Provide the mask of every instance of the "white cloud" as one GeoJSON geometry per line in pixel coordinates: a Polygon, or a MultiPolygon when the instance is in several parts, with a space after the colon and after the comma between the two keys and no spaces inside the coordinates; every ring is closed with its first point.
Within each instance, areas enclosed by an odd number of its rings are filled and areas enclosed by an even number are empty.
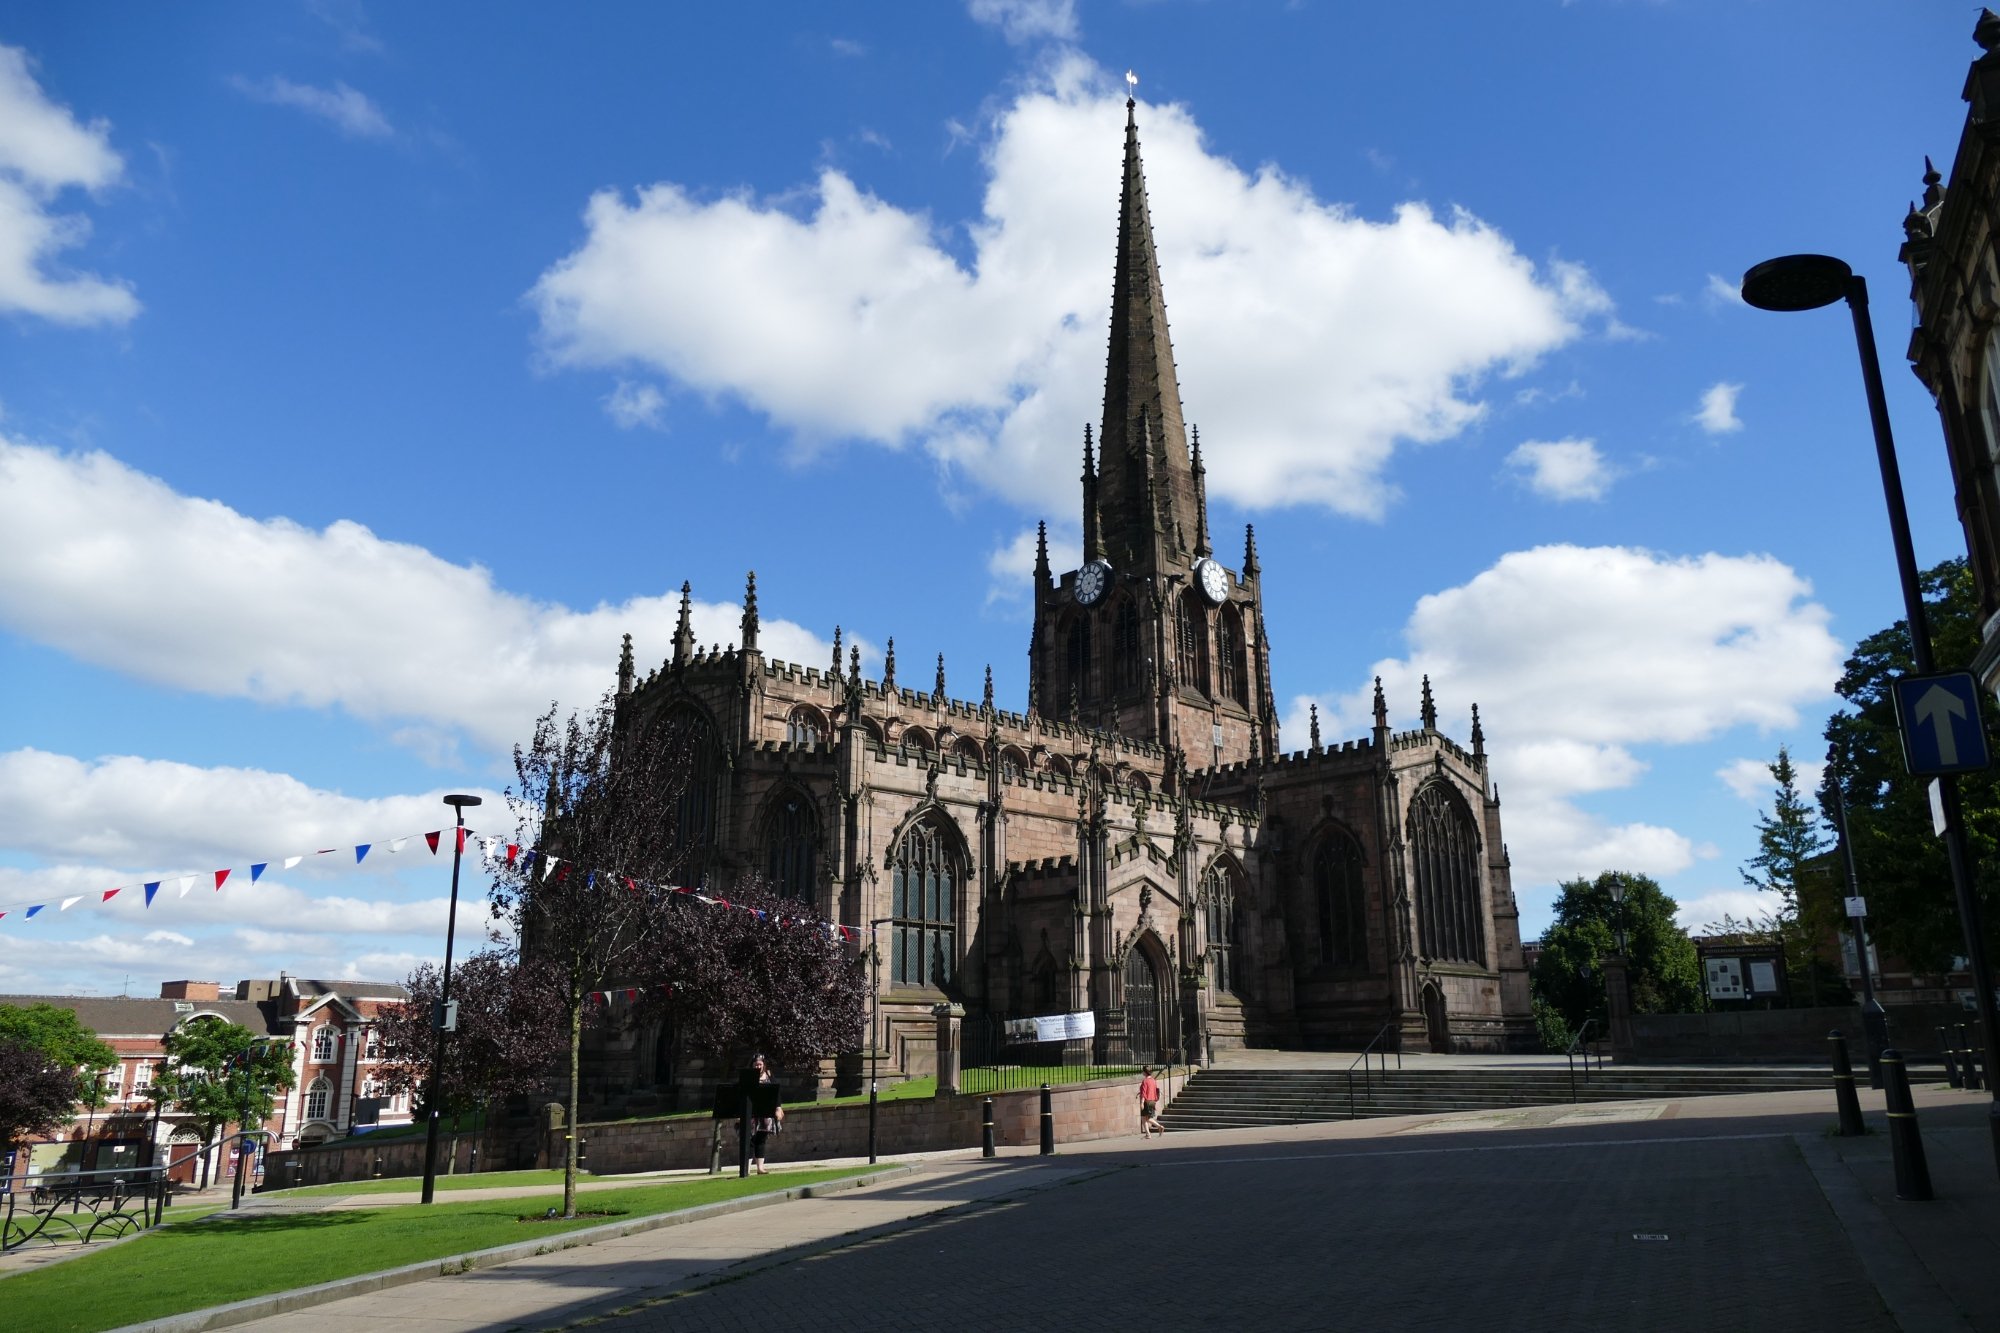
{"type": "MultiPolygon", "coordinates": [[[[451,564],[415,545],[389,541],[348,520],[316,532],[281,518],[256,521],[218,502],[187,497],[101,453],[70,455],[0,438],[0,624],[28,638],[138,679],[197,693],[305,707],[337,707],[366,720],[452,736],[459,733],[489,753],[505,753],[555,698],[566,707],[587,706],[612,685],[621,634],[632,633],[641,672],[668,656],[679,603],[677,592],[576,611],[498,589],[484,568],[451,564]]],[[[829,660],[830,643],[789,620],[765,616],[759,645],[768,656],[817,666],[829,660]]],[[[740,604],[697,601],[692,626],[702,645],[739,639],[740,604]]]]}
{"type": "Polygon", "coordinates": [[[1704,303],[1710,308],[1745,305],[1741,293],[1739,282],[1711,273],[1707,277],[1703,292],[1704,303]]]}
{"type": "MultiPolygon", "coordinates": [[[[1740,799],[1762,811],[1769,811],[1777,790],[1777,784],[1770,770],[1771,760],[1739,758],[1718,770],[1715,775],[1740,799]]],[[[1817,809],[1817,793],[1823,779],[1826,766],[1824,761],[1801,760],[1794,755],[1792,762],[1794,773],[1793,792],[1817,809]]]]}
{"type": "Polygon", "coordinates": [[[1507,463],[1523,476],[1528,486],[1539,495],[1558,501],[1601,499],[1612,484],[1614,474],[1591,439],[1566,438],[1559,441],[1526,441],[1508,455],[1507,463]]]}
{"type": "Polygon", "coordinates": [[[1703,393],[1700,406],[1692,419],[1704,430],[1711,435],[1730,433],[1742,429],[1743,424],[1736,414],[1736,404],[1744,386],[1736,383],[1718,382],[1703,393]]]}
{"type": "Polygon", "coordinates": [[[658,387],[651,384],[630,382],[622,379],[616,382],[614,390],[605,400],[606,411],[617,425],[624,429],[639,427],[659,428],[666,398],[658,387]]]}
{"type": "Polygon", "coordinates": [[[1009,43],[1020,44],[1041,40],[1073,41],[1079,36],[1073,0],[969,0],[968,11],[974,21],[998,28],[1009,43]]]}
{"type": "Polygon", "coordinates": [[[1721,923],[1725,917],[1732,917],[1739,921],[1755,921],[1778,914],[1784,906],[1779,895],[1755,891],[1745,887],[1710,891],[1678,903],[1676,922],[1692,934],[1702,934],[1710,927],[1721,923]]]}
{"type": "MultiPolygon", "coordinates": [[[[930,218],[886,204],[839,171],[827,170],[801,195],[765,201],[740,192],[710,199],[673,182],[589,200],[582,243],[545,272],[529,294],[546,354],[559,366],[651,369],[708,397],[736,398],[792,431],[804,446],[839,437],[921,448],[1005,498],[1062,513],[1074,506],[1073,456],[1082,425],[1098,417],[1107,315],[1105,293],[1122,138],[1123,98],[1103,95],[1104,72],[1073,54],[1050,65],[1043,88],[1022,94],[1000,114],[984,150],[989,178],[981,217],[968,225],[974,258],[961,266],[930,218]]],[[[1184,108],[1141,109],[1152,209],[1175,321],[1177,359],[1190,418],[1206,425],[1211,493],[1243,507],[1311,504],[1372,518],[1397,494],[1384,474],[1398,446],[1450,437],[1483,415],[1482,378],[1518,372],[1608,314],[1609,300],[1582,267],[1564,260],[1540,272],[1496,229],[1467,212],[1405,203],[1384,220],[1363,219],[1268,165],[1250,173],[1208,151],[1184,108]]]]}
{"type": "Polygon", "coordinates": [[[278,75],[259,81],[236,76],[229,83],[239,92],[255,101],[297,109],[329,123],[347,137],[381,139],[393,137],[395,132],[387,118],[368,97],[343,82],[336,82],[331,89],[296,83],[278,75]]]}
{"type": "MultiPolygon", "coordinates": [[[[1739,725],[1773,730],[1797,725],[1802,705],[1829,698],[1845,652],[1805,579],[1766,556],[1670,558],[1631,548],[1562,546],[1510,553],[1466,584],[1421,599],[1405,627],[1408,656],[1377,662],[1396,727],[1408,726],[1423,675],[1429,674],[1449,732],[1464,737],[1463,710],[1478,702],[1495,778],[1506,794],[1505,814],[1517,888],[1526,889],[1613,866],[1662,876],[1686,868],[1701,852],[1683,833],[1641,822],[1612,826],[1581,808],[1577,797],[1638,784],[1647,766],[1636,747],[1698,743],[1739,725]]],[[[1372,689],[1365,686],[1346,695],[1296,699],[1285,723],[1288,737],[1302,736],[1306,704],[1316,701],[1337,726],[1358,732],[1369,725],[1372,689]]]]}
{"type": "MultiPolygon", "coordinates": [[[[1011,540],[989,552],[987,569],[990,581],[986,603],[990,606],[996,602],[1024,602],[1030,597],[1038,540],[1038,529],[1031,527],[1020,530],[1011,540]]],[[[1059,530],[1048,537],[1051,569],[1059,573],[1076,568],[1082,563],[1081,538],[1059,530]]]]}
{"type": "Polygon", "coordinates": [[[109,126],[101,120],[81,125],[69,110],[48,100],[35,78],[25,50],[0,45],[0,312],[13,310],[68,325],[129,322],[141,308],[128,284],[86,273],[58,274],[46,267],[55,253],[80,246],[90,235],[90,222],[80,215],[51,212],[55,197],[70,187],[100,192],[121,179],[124,162],[109,144],[109,126]]]}

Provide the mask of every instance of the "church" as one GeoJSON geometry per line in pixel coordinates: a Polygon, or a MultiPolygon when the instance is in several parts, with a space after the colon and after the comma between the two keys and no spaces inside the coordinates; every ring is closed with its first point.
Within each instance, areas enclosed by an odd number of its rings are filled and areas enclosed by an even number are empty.
{"type": "MultiPolygon", "coordinates": [[[[891,639],[880,680],[861,678],[858,649],[818,667],[771,660],[760,651],[755,575],[749,577],[739,645],[703,650],[693,642],[686,584],[670,659],[642,678],[626,638],[615,691],[621,727],[671,718],[700,738],[688,813],[713,883],[756,870],[776,888],[872,935],[879,953],[868,1045],[884,1072],[928,1072],[939,1003],[962,1004],[973,1021],[1090,1011],[1098,1060],[1158,1061],[1245,1046],[1359,1049],[1378,1038],[1406,1051],[1532,1050],[1535,1031],[1499,810],[1475,705],[1468,747],[1442,735],[1426,680],[1416,728],[1395,730],[1378,680],[1369,734],[1333,743],[1282,751],[1254,528],[1234,569],[1210,540],[1201,439],[1184,422],[1141,161],[1135,103],[1128,103],[1102,423],[1082,438],[1082,567],[1052,570],[1044,526],[1036,563],[1028,697],[1018,712],[995,705],[990,669],[977,702],[951,696],[940,656],[934,680],[900,679],[891,639]]],[[[633,1082],[649,1083],[643,1033],[632,1036],[633,1082]]]]}

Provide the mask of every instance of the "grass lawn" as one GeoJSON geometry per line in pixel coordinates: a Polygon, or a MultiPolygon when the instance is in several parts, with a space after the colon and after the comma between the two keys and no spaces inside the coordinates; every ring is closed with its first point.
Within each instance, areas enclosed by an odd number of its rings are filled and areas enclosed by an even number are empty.
{"type": "Polygon", "coordinates": [[[0,1278],[0,1324],[11,1333],[87,1333],[346,1277],[586,1228],[626,1218],[670,1212],[765,1191],[861,1174],[867,1167],[778,1171],[768,1178],[723,1176],[581,1194],[578,1207],[609,1216],[544,1221],[539,1215],[560,1202],[560,1193],[475,1202],[410,1205],[316,1213],[251,1215],[165,1226],[129,1242],[40,1270],[0,1278]]]}
{"type": "MultiPolygon", "coordinates": [[[[435,1187],[438,1192],[488,1188],[561,1185],[564,1174],[560,1169],[500,1171],[472,1174],[440,1175],[435,1178],[435,1187]]],[[[267,1192],[288,1197],[341,1196],[387,1193],[405,1193],[421,1189],[421,1176],[397,1176],[330,1184],[267,1192]]],[[[594,1176],[587,1171],[579,1172],[579,1184],[614,1178],[594,1176]]]]}

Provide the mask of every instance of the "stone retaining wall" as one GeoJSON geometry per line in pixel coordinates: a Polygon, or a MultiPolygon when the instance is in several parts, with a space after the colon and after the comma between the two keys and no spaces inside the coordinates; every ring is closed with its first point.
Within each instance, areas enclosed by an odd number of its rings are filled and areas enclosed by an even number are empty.
{"type": "MultiPolygon", "coordinates": [[[[1634,1058],[1642,1060],[1773,1061],[1824,1062],[1828,1057],[1828,1033],[1836,1028],[1846,1035],[1851,1056],[1859,1064],[1864,1051],[1861,1012],[1858,1006],[1799,1009],[1720,1011],[1698,1014],[1633,1015],[1634,1058]]],[[[1968,1022],[1975,1016],[1954,1006],[1917,1005],[1888,1007],[1889,1044],[1934,1063],[1938,1050],[1937,1025],[1968,1022]]]]}

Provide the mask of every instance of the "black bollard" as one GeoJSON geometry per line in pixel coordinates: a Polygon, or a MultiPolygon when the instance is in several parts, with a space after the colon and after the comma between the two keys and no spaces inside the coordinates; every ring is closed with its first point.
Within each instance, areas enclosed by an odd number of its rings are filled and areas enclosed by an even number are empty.
{"type": "Polygon", "coordinates": [[[579,1137],[578,1143],[577,1164],[579,1175],[587,1171],[587,1138],[579,1137]]]}
{"type": "Polygon", "coordinates": [[[1051,1155],[1055,1153],[1055,1133],[1051,1091],[1049,1084],[1041,1084],[1040,1118],[1040,1155],[1051,1155]]]}
{"type": "Polygon", "coordinates": [[[1828,1034],[1832,1052],[1832,1072],[1839,1116],[1838,1136],[1863,1136],[1866,1132],[1859,1105],[1853,1070],[1843,1034],[1837,1029],[1828,1034]]]}
{"type": "MultiPolygon", "coordinates": [[[[1958,1041],[1964,1086],[1970,1090],[1979,1090],[1982,1086],[1981,1072],[1977,1059],[1976,1050],[1967,1025],[1962,1023],[1957,1025],[1958,1041]]],[[[1985,1071],[1990,1078],[1991,1071],[1985,1071]]]]}
{"type": "Polygon", "coordinates": [[[1938,1026],[1937,1031],[1942,1058],[1946,1067],[1947,1082],[1951,1088],[1960,1088],[1964,1086],[1956,1060],[1953,1044],[1945,1026],[1938,1026]]]}
{"type": "Polygon", "coordinates": [[[869,1092],[867,1132],[868,1159],[870,1164],[875,1164],[877,1160],[879,1093],[879,1082],[871,1078],[869,1092]]]}
{"type": "Polygon", "coordinates": [[[989,1159],[996,1157],[994,1114],[993,1098],[989,1096],[984,1099],[982,1109],[982,1158],[989,1159]]]}
{"type": "Polygon", "coordinates": [[[1883,1052],[1882,1060],[1885,1077],[1885,1097],[1898,1200],[1925,1201],[1934,1198],[1904,1062],[1900,1053],[1892,1049],[1883,1052]]]}

